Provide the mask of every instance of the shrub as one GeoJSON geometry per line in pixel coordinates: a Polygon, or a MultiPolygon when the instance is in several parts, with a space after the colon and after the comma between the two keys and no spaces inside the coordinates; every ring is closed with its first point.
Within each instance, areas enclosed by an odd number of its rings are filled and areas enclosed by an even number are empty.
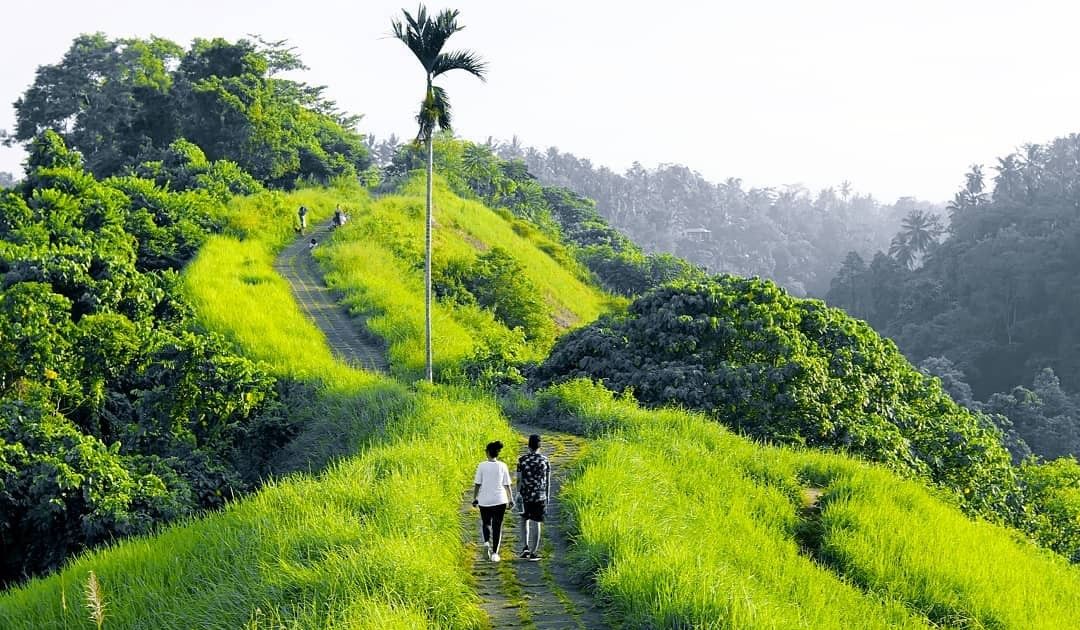
{"type": "Polygon", "coordinates": [[[936,381],[912,368],[892,343],[879,337],[867,325],[817,301],[792,298],[770,281],[722,276],[707,281],[660,288],[635,301],[626,315],[605,317],[562,338],[533,378],[536,387],[580,377],[598,379],[615,391],[630,391],[638,400],[651,405],[676,404],[706,412],[727,425],[761,439],[853,452],[908,474],[921,475],[957,493],[969,511],[990,515],[1012,515],[1018,506],[1015,476],[997,430],[952,401],[936,381]]]}

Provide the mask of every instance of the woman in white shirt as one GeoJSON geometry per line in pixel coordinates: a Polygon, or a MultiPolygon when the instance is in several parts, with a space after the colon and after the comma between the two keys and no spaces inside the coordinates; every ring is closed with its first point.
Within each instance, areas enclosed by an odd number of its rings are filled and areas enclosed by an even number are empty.
{"type": "Polygon", "coordinates": [[[497,562],[501,559],[498,554],[503,520],[508,504],[512,509],[514,505],[511,489],[511,481],[508,469],[505,463],[497,460],[503,445],[499,440],[486,445],[487,460],[480,463],[477,468],[474,481],[474,498],[471,505],[479,507],[481,518],[481,529],[486,552],[490,561],[497,562]]]}

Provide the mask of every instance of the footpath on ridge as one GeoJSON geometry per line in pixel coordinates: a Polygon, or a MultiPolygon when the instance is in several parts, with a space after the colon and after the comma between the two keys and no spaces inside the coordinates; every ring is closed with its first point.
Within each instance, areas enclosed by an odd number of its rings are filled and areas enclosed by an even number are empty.
{"type": "MultiPolygon", "coordinates": [[[[519,434],[518,449],[508,448],[507,463],[514,470],[517,455],[526,452],[527,435],[537,432],[543,436],[542,452],[548,456],[552,469],[552,485],[542,533],[541,561],[535,562],[520,558],[520,515],[508,513],[504,524],[500,563],[491,562],[484,556],[480,542],[478,512],[471,507],[471,486],[464,491],[461,513],[464,539],[473,556],[472,571],[480,598],[493,628],[518,628],[543,630],[610,628],[593,599],[572,576],[566,561],[569,545],[565,532],[566,523],[558,501],[559,490],[570,468],[581,454],[585,441],[582,437],[521,425],[514,425],[519,434]]],[[[307,314],[324,333],[331,348],[341,359],[353,366],[388,374],[389,364],[382,342],[364,328],[363,319],[350,317],[324,282],[321,271],[308,248],[310,238],[321,241],[329,236],[329,222],[297,239],[276,258],[273,269],[287,280],[295,297],[307,314]]]]}
{"type": "Polygon", "coordinates": [[[389,362],[382,342],[366,329],[363,318],[352,318],[337,302],[336,295],[325,283],[321,272],[309,249],[308,243],[312,237],[320,242],[329,237],[330,227],[329,222],[301,236],[279,254],[274,263],[274,270],[287,280],[295,297],[303,309],[324,334],[330,347],[337,356],[351,366],[381,373],[389,373],[389,362]]]}
{"type": "Polygon", "coordinates": [[[566,562],[569,545],[566,535],[566,523],[558,498],[560,488],[574,462],[579,458],[586,441],[581,437],[515,423],[520,438],[516,449],[508,444],[503,457],[511,471],[515,469],[517,456],[527,451],[527,436],[534,432],[542,436],[541,452],[549,458],[552,471],[551,487],[541,537],[541,561],[535,562],[517,557],[522,547],[520,535],[521,515],[508,512],[504,525],[500,551],[501,561],[497,563],[488,560],[482,547],[478,511],[471,506],[472,487],[464,493],[462,511],[466,541],[473,553],[472,571],[484,609],[488,614],[493,628],[518,628],[542,630],[571,629],[597,629],[610,627],[594,600],[572,576],[566,562]]]}

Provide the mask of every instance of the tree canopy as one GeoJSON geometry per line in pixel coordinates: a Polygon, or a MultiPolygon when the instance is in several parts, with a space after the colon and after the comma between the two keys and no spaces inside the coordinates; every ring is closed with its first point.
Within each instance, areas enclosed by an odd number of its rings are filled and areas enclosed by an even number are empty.
{"type": "Polygon", "coordinates": [[[17,126],[9,141],[30,141],[47,128],[57,131],[68,146],[82,153],[87,168],[98,178],[124,173],[144,162],[161,160],[172,143],[182,138],[199,146],[210,160],[231,160],[266,185],[289,187],[302,179],[325,182],[337,176],[355,176],[370,164],[361,136],[352,129],[358,119],[340,113],[333,102],[323,97],[323,88],[280,77],[281,72],[305,68],[296,53],[284,43],[253,40],[196,39],[188,49],[159,37],[109,39],[102,33],[78,36],[59,63],[39,67],[34,82],[15,103],[17,126]]]}

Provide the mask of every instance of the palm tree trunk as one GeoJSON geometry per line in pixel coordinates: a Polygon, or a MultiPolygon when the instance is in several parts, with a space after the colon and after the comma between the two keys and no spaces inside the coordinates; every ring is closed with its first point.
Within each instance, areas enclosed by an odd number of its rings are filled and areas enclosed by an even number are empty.
{"type": "Polygon", "coordinates": [[[427,136],[427,167],[426,200],[425,251],[425,326],[426,348],[426,378],[429,383],[433,383],[432,319],[432,248],[433,204],[432,183],[433,175],[433,134],[429,132],[427,136]]]}

